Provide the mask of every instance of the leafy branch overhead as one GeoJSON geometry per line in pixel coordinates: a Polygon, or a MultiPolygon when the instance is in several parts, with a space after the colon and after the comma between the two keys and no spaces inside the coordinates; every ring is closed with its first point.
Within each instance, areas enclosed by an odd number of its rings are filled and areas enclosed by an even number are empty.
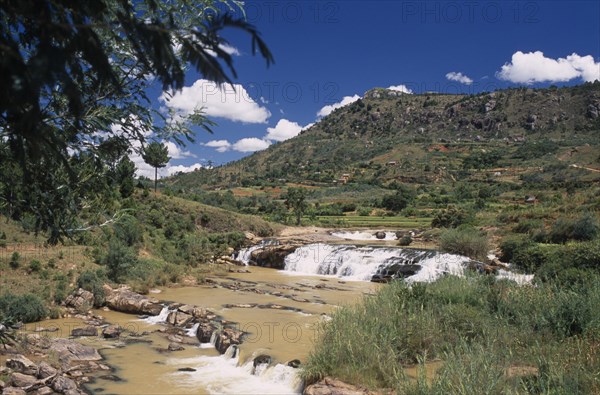
{"type": "Polygon", "coordinates": [[[203,78],[220,83],[229,83],[237,76],[232,57],[225,49],[227,42],[220,34],[227,28],[241,30],[250,36],[253,54],[259,53],[269,66],[274,58],[257,30],[243,18],[242,2],[229,0],[175,1],[142,0],[133,2],[116,0],[76,1],[56,0],[8,0],[0,3],[0,154],[2,158],[0,189],[0,208],[16,220],[25,213],[34,215],[37,230],[52,230],[51,242],[57,242],[71,228],[76,228],[75,217],[83,206],[105,207],[107,203],[101,199],[90,205],[98,196],[98,187],[89,188],[89,184],[104,185],[105,170],[101,164],[108,148],[119,154],[109,154],[114,167],[127,150],[139,150],[148,136],[182,142],[193,139],[192,126],[197,125],[209,131],[212,124],[199,108],[188,118],[167,116],[153,109],[146,90],[157,82],[164,91],[174,92],[184,87],[186,71],[191,67],[202,74],[203,78]],[[105,145],[101,144],[110,139],[119,144],[105,145]]]}

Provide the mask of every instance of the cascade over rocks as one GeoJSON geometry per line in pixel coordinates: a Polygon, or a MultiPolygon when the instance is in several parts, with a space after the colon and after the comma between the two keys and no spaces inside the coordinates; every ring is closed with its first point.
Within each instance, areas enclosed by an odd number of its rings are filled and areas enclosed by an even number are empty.
{"type": "Polygon", "coordinates": [[[252,251],[250,258],[250,264],[257,266],[272,268],[283,270],[285,267],[285,258],[301,246],[300,244],[284,244],[280,245],[269,245],[252,251]]]}

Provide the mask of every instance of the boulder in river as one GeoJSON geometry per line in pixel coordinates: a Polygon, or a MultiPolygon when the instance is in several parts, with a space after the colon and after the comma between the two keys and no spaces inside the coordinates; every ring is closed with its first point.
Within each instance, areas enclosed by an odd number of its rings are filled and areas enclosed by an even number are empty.
{"type": "Polygon", "coordinates": [[[382,231],[377,231],[374,235],[376,238],[382,240],[386,238],[386,233],[382,231]]]}
{"type": "Polygon", "coordinates": [[[120,336],[121,332],[121,327],[117,325],[109,325],[102,330],[102,336],[105,338],[110,339],[117,338],[120,336]]]}
{"type": "Polygon", "coordinates": [[[211,339],[213,332],[216,331],[217,327],[213,324],[209,322],[203,322],[205,323],[200,323],[197,330],[196,336],[201,343],[209,343],[211,339]]]}
{"type": "Polygon", "coordinates": [[[134,292],[125,286],[117,289],[113,289],[109,286],[105,284],[104,289],[106,297],[106,303],[108,307],[116,311],[133,314],[144,315],[150,315],[154,316],[159,315],[164,306],[157,301],[157,300],[134,292]]]}
{"type": "Polygon", "coordinates": [[[92,308],[94,305],[94,294],[86,290],[79,288],[70,295],[65,299],[65,305],[68,307],[72,307],[78,310],[85,308],[88,309],[92,308]]]}
{"type": "Polygon", "coordinates": [[[224,328],[217,336],[216,340],[215,347],[220,354],[224,354],[230,346],[235,345],[239,345],[242,341],[243,332],[237,330],[232,328],[224,328]]]}
{"type": "Polygon", "coordinates": [[[90,346],[86,346],[69,339],[53,339],[50,346],[50,350],[56,353],[60,362],[66,365],[68,365],[74,362],[97,361],[102,359],[102,358],[96,349],[90,346]]]}
{"type": "Polygon", "coordinates": [[[179,327],[184,326],[188,323],[193,319],[193,316],[189,314],[179,311],[173,311],[168,314],[166,322],[174,326],[178,326],[179,327]]]}
{"type": "Polygon", "coordinates": [[[37,366],[30,360],[26,357],[20,354],[6,360],[6,366],[14,371],[28,375],[33,375],[37,373],[37,366]]]}
{"type": "Polygon", "coordinates": [[[366,389],[348,384],[334,378],[326,377],[316,383],[307,386],[302,393],[305,395],[365,395],[372,393],[366,389]]]}
{"type": "Polygon", "coordinates": [[[96,327],[92,326],[85,326],[87,327],[80,328],[76,328],[72,329],[71,334],[71,336],[76,337],[89,337],[96,336],[98,335],[98,331],[96,327]]]}

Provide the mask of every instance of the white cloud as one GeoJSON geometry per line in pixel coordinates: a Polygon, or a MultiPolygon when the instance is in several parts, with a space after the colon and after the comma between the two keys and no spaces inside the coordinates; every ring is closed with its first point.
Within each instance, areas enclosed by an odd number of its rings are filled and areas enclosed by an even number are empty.
{"type": "Polygon", "coordinates": [[[180,172],[185,173],[191,172],[193,171],[204,167],[199,163],[195,163],[189,166],[179,165],[167,167],[167,172],[169,176],[173,175],[180,172]]]}
{"type": "Polygon", "coordinates": [[[185,151],[179,146],[173,142],[167,141],[163,141],[163,143],[167,146],[169,158],[170,157],[173,159],[181,159],[189,157],[195,157],[195,155],[189,151],[185,151]]]}
{"type": "Polygon", "coordinates": [[[413,92],[412,90],[407,87],[403,84],[399,85],[393,86],[391,86],[386,89],[400,92],[408,94],[412,94],[413,92]]]}
{"type": "Polygon", "coordinates": [[[263,150],[270,146],[270,142],[259,138],[252,137],[250,138],[244,138],[238,141],[231,146],[233,150],[246,153],[247,152],[254,152],[263,150]]]}
{"type": "Polygon", "coordinates": [[[284,141],[293,137],[299,134],[304,128],[297,123],[290,121],[286,119],[281,119],[274,128],[267,128],[267,135],[263,138],[267,140],[284,141]]]}
{"type": "Polygon", "coordinates": [[[596,63],[591,55],[585,56],[580,56],[574,53],[564,58],[553,59],[544,56],[543,52],[540,51],[525,53],[518,51],[512,55],[511,63],[506,63],[496,75],[500,79],[509,81],[515,83],[521,83],[530,84],[538,82],[565,82],[576,78],[580,78],[585,81],[589,81],[600,80],[600,63],[596,63]]]}
{"type": "Polygon", "coordinates": [[[360,99],[360,96],[359,96],[355,94],[354,96],[345,96],[340,102],[332,104],[333,105],[327,105],[320,109],[317,114],[318,117],[323,117],[328,115],[332,113],[334,110],[342,107],[352,103],[360,99]]]}
{"type": "Polygon", "coordinates": [[[470,85],[473,83],[473,80],[460,72],[450,72],[446,74],[446,78],[449,80],[458,82],[463,84],[470,85]]]}
{"type": "Polygon", "coordinates": [[[262,107],[251,98],[243,86],[239,84],[224,84],[219,87],[215,82],[203,79],[199,79],[191,87],[185,87],[180,91],[172,95],[164,92],[159,98],[159,100],[175,111],[178,115],[188,115],[192,113],[197,109],[202,109],[207,116],[212,117],[221,117],[235,122],[252,123],[266,123],[271,114],[268,109],[262,107]]]}
{"type": "Polygon", "coordinates": [[[215,148],[219,152],[224,152],[228,151],[231,147],[231,143],[229,141],[225,140],[213,140],[204,144],[205,146],[215,148]]]}

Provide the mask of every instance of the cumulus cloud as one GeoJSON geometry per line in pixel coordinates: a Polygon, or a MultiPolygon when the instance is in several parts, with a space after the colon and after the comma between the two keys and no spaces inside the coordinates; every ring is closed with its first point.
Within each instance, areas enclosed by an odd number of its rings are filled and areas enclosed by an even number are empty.
{"type": "Polygon", "coordinates": [[[187,166],[181,165],[171,166],[167,168],[167,172],[169,176],[173,175],[180,172],[185,173],[191,172],[193,171],[205,167],[198,163],[194,163],[193,165],[187,166]]]}
{"type": "Polygon", "coordinates": [[[225,140],[213,140],[204,144],[205,146],[215,148],[219,152],[224,152],[228,151],[231,147],[231,143],[229,141],[225,140]]]}
{"type": "Polygon", "coordinates": [[[164,93],[158,99],[178,115],[187,115],[191,114],[198,109],[202,109],[207,116],[224,118],[235,122],[250,123],[266,123],[271,114],[267,108],[261,106],[253,100],[242,85],[238,84],[225,84],[218,86],[215,82],[203,79],[199,79],[191,87],[185,87],[180,91],[174,94],[164,93]]]}
{"type": "Polygon", "coordinates": [[[529,84],[543,82],[565,82],[576,78],[580,78],[584,81],[588,82],[600,80],[600,63],[595,62],[591,55],[583,56],[574,53],[564,58],[553,59],[547,57],[540,51],[525,53],[518,51],[512,55],[511,63],[506,63],[496,75],[500,79],[516,83],[522,83],[529,84]]]}
{"type": "Polygon", "coordinates": [[[352,103],[360,99],[360,96],[359,96],[355,94],[354,96],[345,96],[340,102],[332,104],[333,105],[327,105],[322,108],[317,112],[317,116],[319,117],[323,117],[328,115],[332,113],[334,110],[342,107],[352,103]]]}
{"type": "Polygon", "coordinates": [[[450,72],[446,74],[446,78],[451,81],[455,81],[463,84],[470,85],[473,83],[473,80],[460,72],[450,72]]]}
{"type": "Polygon", "coordinates": [[[185,151],[178,145],[173,142],[167,141],[163,141],[163,143],[167,146],[169,158],[170,157],[173,159],[181,159],[189,157],[195,157],[195,155],[189,151],[185,151]]]}
{"type": "Polygon", "coordinates": [[[299,134],[304,128],[297,123],[290,121],[286,119],[280,119],[274,128],[267,128],[267,134],[264,138],[267,140],[284,141],[293,137],[299,134]]]}
{"type": "Polygon", "coordinates": [[[413,92],[413,91],[403,84],[399,85],[397,85],[388,87],[387,89],[390,90],[396,91],[408,94],[412,94],[413,92]]]}
{"type": "Polygon", "coordinates": [[[252,137],[250,138],[244,138],[238,141],[232,145],[232,149],[236,151],[245,153],[248,152],[254,152],[264,150],[270,146],[270,142],[259,138],[252,137]]]}

